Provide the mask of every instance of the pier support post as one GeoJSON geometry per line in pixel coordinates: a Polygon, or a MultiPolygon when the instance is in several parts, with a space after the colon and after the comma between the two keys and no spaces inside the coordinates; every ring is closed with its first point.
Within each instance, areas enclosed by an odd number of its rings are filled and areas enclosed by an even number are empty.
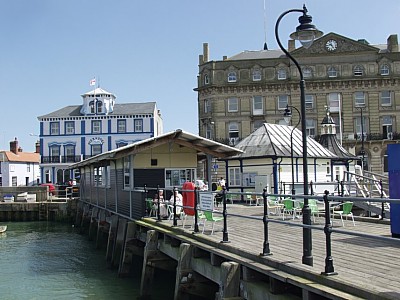
{"type": "Polygon", "coordinates": [[[140,297],[144,298],[151,295],[150,291],[151,291],[154,275],[155,267],[151,264],[150,259],[152,255],[157,249],[158,236],[158,232],[154,230],[150,230],[147,232],[146,243],[144,252],[142,272],[140,288],[140,297]]]}
{"type": "Polygon", "coordinates": [[[187,283],[189,279],[190,273],[192,272],[191,267],[191,263],[192,251],[193,247],[189,244],[183,242],[180,246],[178,258],[178,265],[176,271],[176,277],[174,295],[174,299],[181,299],[182,295],[182,292],[181,285],[187,283]]]}
{"type": "Polygon", "coordinates": [[[229,298],[236,297],[240,296],[240,265],[235,262],[223,262],[221,265],[221,277],[220,282],[221,282],[219,294],[219,299],[224,299],[229,298]]]}
{"type": "Polygon", "coordinates": [[[101,249],[104,244],[105,239],[104,237],[105,231],[107,227],[106,220],[105,212],[104,210],[100,210],[98,213],[97,227],[97,231],[95,247],[97,249],[101,249]]]}
{"type": "Polygon", "coordinates": [[[111,261],[111,267],[117,267],[119,263],[124,248],[125,232],[126,232],[127,220],[123,218],[122,218],[120,219],[119,219],[117,228],[116,239],[114,245],[113,253],[111,261]]]}
{"type": "Polygon", "coordinates": [[[95,235],[96,233],[97,235],[97,228],[98,224],[97,220],[98,216],[98,208],[93,206],[91,215],[90,217],[89,232],[88,236],[90,241],[92,241],[95,235]]]}
{"type": "Polygon", "coordinates": [[[112,215],[111,218],[107,244],[106,259],[106,263],[107,263],[109,267],[112,261],[115,244],[117,230],[119,219],[120,218],[116,215],[112,215]]]}
{"type": "Polygon", "coordinates": [[[119,265],[118,276],[121,277],[125,277],[129,275],[131,266],[133,261],[133,257],[134,253],[132,248],[136,246],[133,245],[137,240],[136,237],[137,231],[137,227],[136,223],[132,222],[128,222],[126,228],[125,233],[124,244],[120,261],[119,265]]]}

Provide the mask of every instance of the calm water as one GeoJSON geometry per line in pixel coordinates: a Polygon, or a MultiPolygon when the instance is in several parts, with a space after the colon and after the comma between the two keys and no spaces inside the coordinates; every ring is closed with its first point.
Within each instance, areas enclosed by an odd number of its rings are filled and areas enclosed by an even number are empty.
{"type": "Polygon", "coordinates": [[[87,236],[79,234],[69,225],[54,223],[32,222],[14,222],[0,224],[9,226],[6,233],[0,234],[0,300],[7,299],[13,300],[38,299],[42,300],[49,299],[94,299],[98,300],[107,299],[136,299],[139,291],[140,277],[136,274],[134,278],[117,278],[117,272],[106,268],[105,250],[95,250],[93,242],[88,241],[87,236]]]}

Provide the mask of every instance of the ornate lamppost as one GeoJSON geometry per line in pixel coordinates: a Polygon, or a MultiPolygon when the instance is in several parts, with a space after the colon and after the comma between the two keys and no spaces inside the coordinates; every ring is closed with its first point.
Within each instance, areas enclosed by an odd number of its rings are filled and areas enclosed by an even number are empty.
{"type": "MultiPolygon", "coordinates": [[[[308,13],[306,6],[304,4],[303,9],[290,9],[281,14],[277,20],[275,27],[275,38],[280,48],[296,66],[300,75],[300,91],[302,136],[303,176],[304,195],[308,196],[308,174],[307,151],[306,113],[305,96],[305,83],[302,70],[298,62],[294,58],[283,46],[279,38],[278,30],[281,19],[286,15],[292,12],[301,13],[303,14],[298,18],[300,25],[296,27],[296,31],[290,35],[290,38],[300,41],[304,48],[309,48],[315,39],[320,37],[324,34],[316,28],[312,23],[312,17],[308,13]]],[[[312,248],[311,229],[303,227],[303,251],[302,264],[313,266],[312,248]]],[[[311,225],[311,210],[308,203],[308,198],[304,197],[304,204],[302,212],[303,214],[303,224],[307,225],[311,225]]]]}
{"type": "Polygon", "coordinates": [[[298,121],[295,127],[294,125],[293,127],[290,134],[291,157],[291,161],[292,189],[292,195],[295,195],[294,176],[294,159],[293,140],[293,133],[294,131],[298,126],[300,124],[301,118],[300,112],[296,107],[287,105],[286,110],[285,108],[284,119],[288,125],[292,117],[292,113],[290,109],[291,108],[297,111],[298,115],[298,121]]]}

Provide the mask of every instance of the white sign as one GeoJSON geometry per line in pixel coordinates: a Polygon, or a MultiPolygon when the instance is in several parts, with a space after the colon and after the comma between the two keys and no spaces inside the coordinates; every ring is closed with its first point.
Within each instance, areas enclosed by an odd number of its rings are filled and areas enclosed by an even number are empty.
{"type": "Polygon", "coordinates": [[[209,211],[213,211],[214,207],[213,208],[214,202],[214,198],[213,193],[201,193],[200,191],[200,209],[202,210],[209,211]]]}

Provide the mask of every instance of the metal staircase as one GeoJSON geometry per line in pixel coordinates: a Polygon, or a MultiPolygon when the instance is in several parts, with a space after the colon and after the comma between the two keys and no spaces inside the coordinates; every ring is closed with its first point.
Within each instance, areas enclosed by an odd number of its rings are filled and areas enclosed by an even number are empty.
{"type": "MultiPolygon", "coordinates": [[[[386,176],[366,171],[362,172],[361,168],[356,168],[355,173],[345,171],[345,178],[348,178],[348,181],[344,183],[344,196],[370,198],[377,198],[388,199],[388,177],[386,176]]],[[[390,218],[390,203],[379,203],[366,200],[367,201],[358,201],[354,203],[354,205],[366,211],[370,216],[377,215],[382,216],[382,210],[384,210],[384,218],[390,218]]]]}

